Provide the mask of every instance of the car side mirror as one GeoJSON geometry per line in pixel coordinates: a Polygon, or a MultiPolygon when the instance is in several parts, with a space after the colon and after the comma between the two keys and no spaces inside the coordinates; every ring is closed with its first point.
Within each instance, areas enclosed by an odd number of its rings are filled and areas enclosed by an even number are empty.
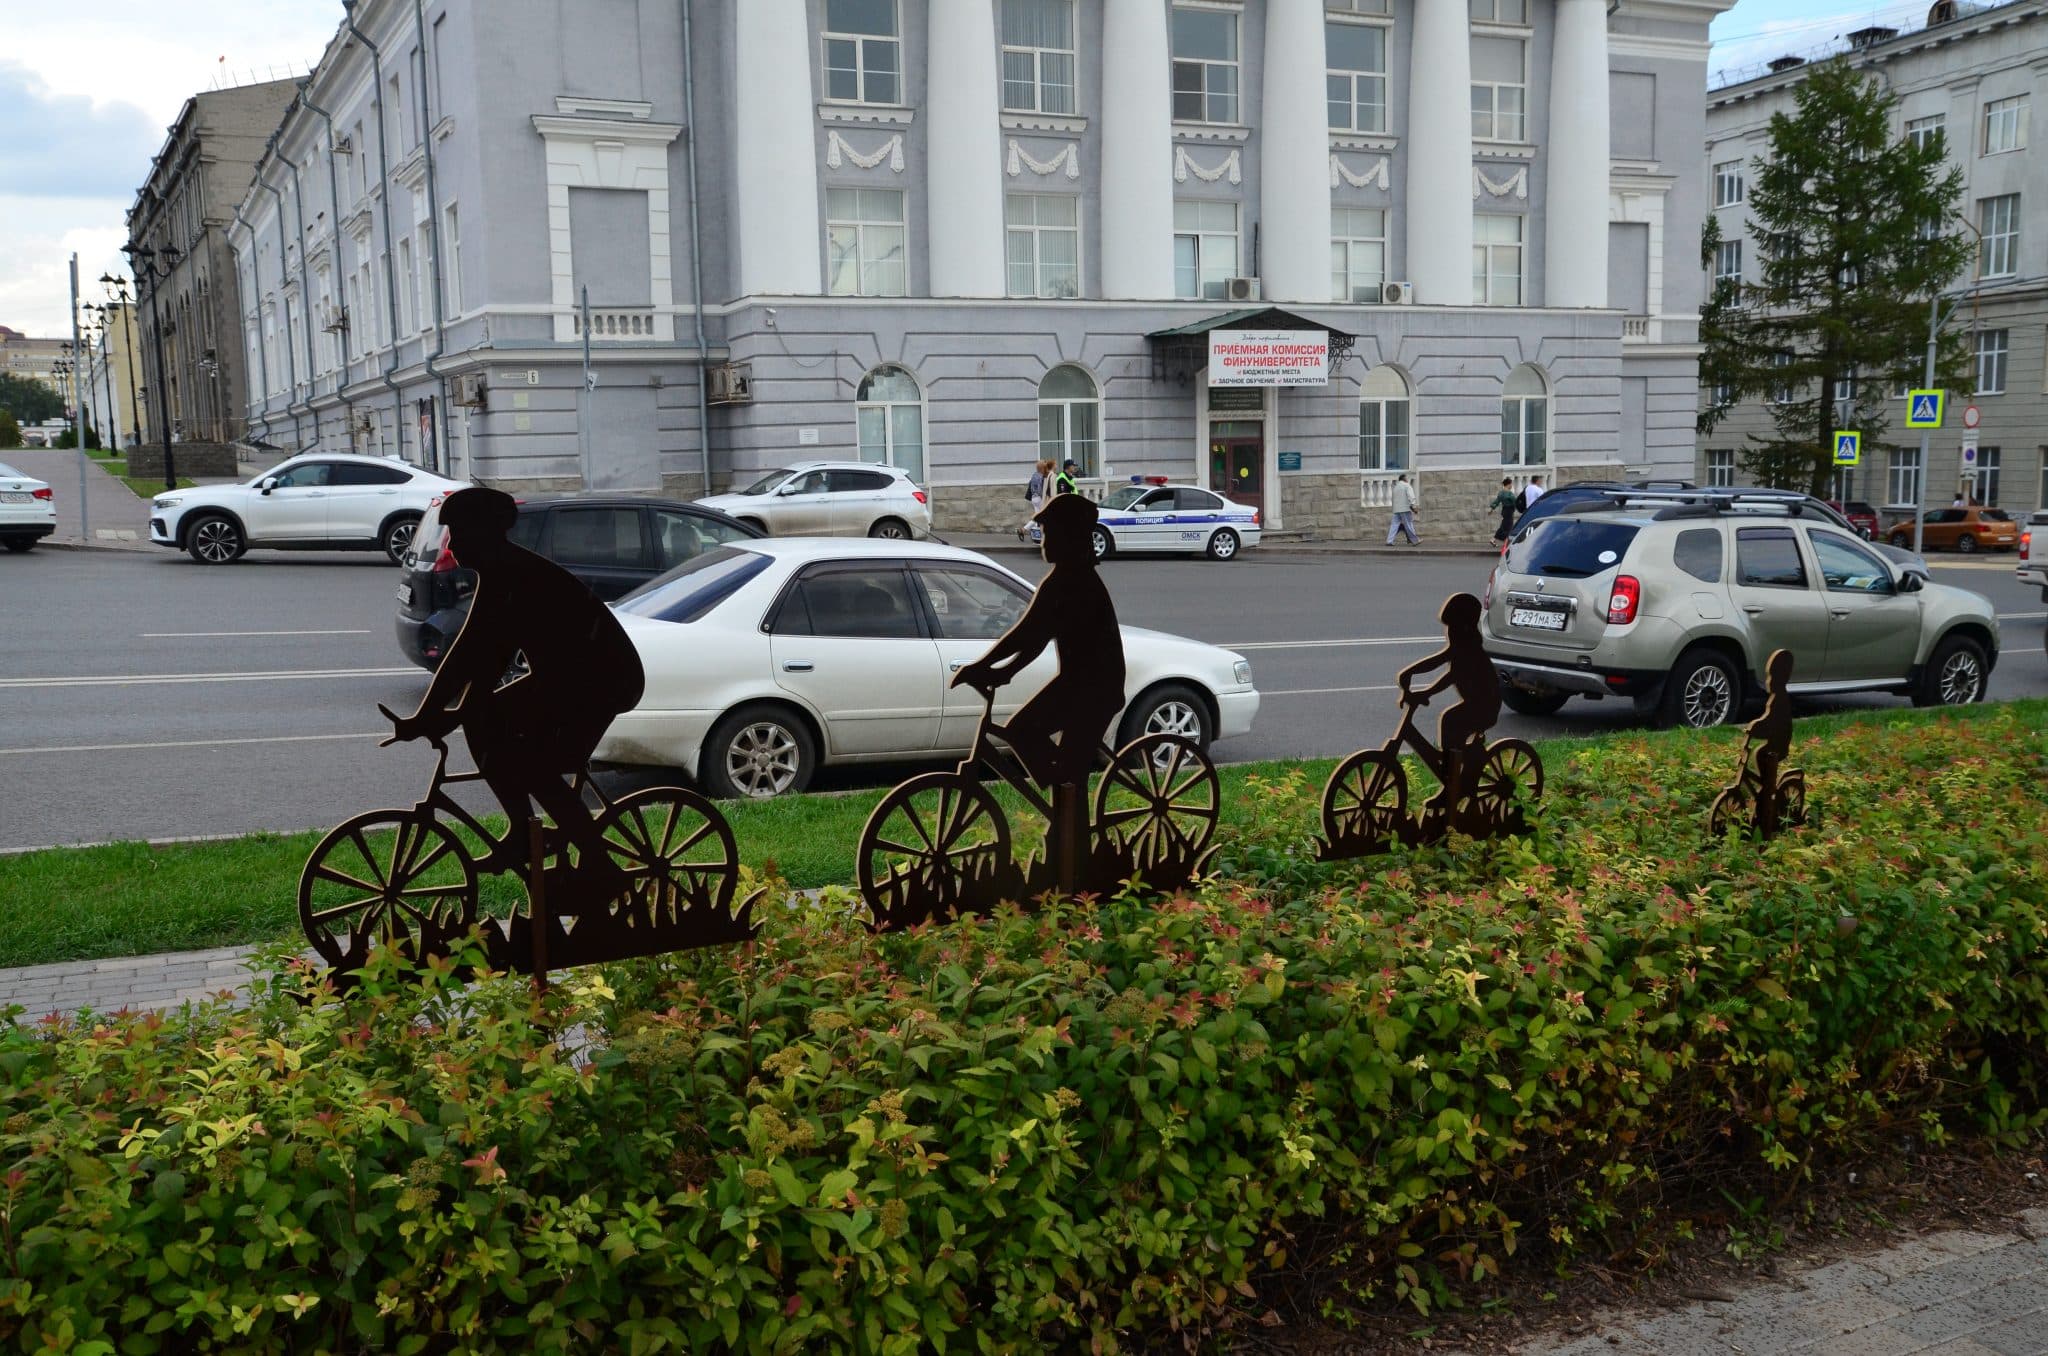
{"type": "Polygon", "coordinates": [[[260,492],[265,496],[269,495],[276,486],[278,482],[278,478],[274,477],[267,477],[259,483],[260,492]]]}
{"type": "Polygon", "coordinates": [[[1902,594],[1915,593],[1923,590],[1927,578],[1916,571],[1906,570],[1901,572],[1897,581],[1897,592],[1902,594]]]}
{"type": "Polygon", "coordinates": [[[785,496],[797,494],[799,486],[794,482],[789,482],[781,486],[777,491],[778,496],[785,496]]]}

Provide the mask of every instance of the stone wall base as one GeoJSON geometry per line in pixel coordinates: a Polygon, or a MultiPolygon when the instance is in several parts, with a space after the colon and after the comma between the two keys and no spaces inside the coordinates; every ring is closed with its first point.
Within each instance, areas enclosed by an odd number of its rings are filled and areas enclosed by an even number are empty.
{"type": "MultiPolygon", "coordinates": [[[[172,442],[172,453],[176,471],[182,477],[234,477],[239,475],[238,453],[232,444],[199,442],[172,442]]],[[[161,442],[151,442],[130,448],[126,458],[130,477],[161,477],[164,469],[161,442]]]]}
{"type": "MultiPolygon", "coordinates": [[[[1387,481],[1376,476],[1368,483],[1356,472],[1329,474],[1290,474],[1279,478],[1285,532],[1323,541],[1384,541],[1392,521],[1387,481]]],[[[1421,540],[1484,542],[1491,539],[1499,515],[1488,507],[1505,473],[1497,468],[1428,470],[1410,473],[1410,483],[1417,490],[1416,531],[1421,540]]],[[[1554,488],[1577,481],[1620,478],[1622,467],[1612,464],[1542,468],[1545,488],[1554,488]]],[[[1517,490],[1528,482],[1527,472],[1508,472],[1517,490]]]]}

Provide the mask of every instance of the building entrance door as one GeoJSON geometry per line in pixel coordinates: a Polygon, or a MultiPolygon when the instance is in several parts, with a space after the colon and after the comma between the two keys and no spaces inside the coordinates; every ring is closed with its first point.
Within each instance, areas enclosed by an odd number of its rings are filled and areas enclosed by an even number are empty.
{"type": "Polygon", "coordinates": [[[1209,483],[1211,488],[1237,501],[1263,510],[1264,433],[1262,423],[1250,421],[1230,421],[1211,423],[1209,483]]]}

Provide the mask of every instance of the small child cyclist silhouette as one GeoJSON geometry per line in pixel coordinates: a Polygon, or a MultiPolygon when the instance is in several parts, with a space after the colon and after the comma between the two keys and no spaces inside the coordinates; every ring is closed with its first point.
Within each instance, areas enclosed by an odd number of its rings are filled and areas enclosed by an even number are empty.
{"type": "Polygon", "coordinates": [[[1438,756],[1443,760],[1440,789],[1425,806],[1425,817],[1454,817],[1470,797],[1475,774],[1484,755],[1484,737],[1500,717],[1499,677],[1484,650],[1478,627],[1482,612],[1481,602],[1471,594],[1459,593],[1447,598],[1438,615],[1446,630],[1446,647],[1402,670],[1397,679],[1405,704],[1419,706],[1447,688],[1455,688],[1460,701],[1442,711],[1438,724],[1438,756]],[[1419,693],[1410,689],[1413,679],[1439,668],[1445,669],[1444,675],[1419,693]]]}
{"type": "Polygon", "coordinates": [[[1735,784],[1725,789],[1716,800],[1710,820],[1710,831],[1719,834],[1731,829],[1743,809],[1748,807],[1750,825],[1760,836],[1771,837],[1783,826],[1804,822],[1805,812],[1803,772],[1783,766],[1789,752],[1792,718],[1789,683],[1794,661],[1790,650],[1773,651],[1766,663],[1767,700],[1762,713],[1745,728],[1744,762],[1735,784]]]}

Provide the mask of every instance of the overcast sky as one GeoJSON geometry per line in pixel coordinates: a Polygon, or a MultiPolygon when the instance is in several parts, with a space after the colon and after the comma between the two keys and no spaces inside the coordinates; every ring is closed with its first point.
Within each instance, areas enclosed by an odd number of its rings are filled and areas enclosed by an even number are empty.
{"type": "MultiPolygon", "coordinates": [[[[0,0],[0,217],[0,323],[36,335],[69,333],[67,258],[79,254],[83,300],[101,300],[100,274],[126,270],[117,248],[125,239],[124,213],[186,96],[203,89],[301,73],[323,50],[341,17],[340,0],[0,0]]],[[[1818,44],[1875,20],[1908,27],[1923,20],[1928,0],[1845,6],[1842,0],[1742,0],[1716,20],[1710,70],[1734,70],[1818,44]]]]}

